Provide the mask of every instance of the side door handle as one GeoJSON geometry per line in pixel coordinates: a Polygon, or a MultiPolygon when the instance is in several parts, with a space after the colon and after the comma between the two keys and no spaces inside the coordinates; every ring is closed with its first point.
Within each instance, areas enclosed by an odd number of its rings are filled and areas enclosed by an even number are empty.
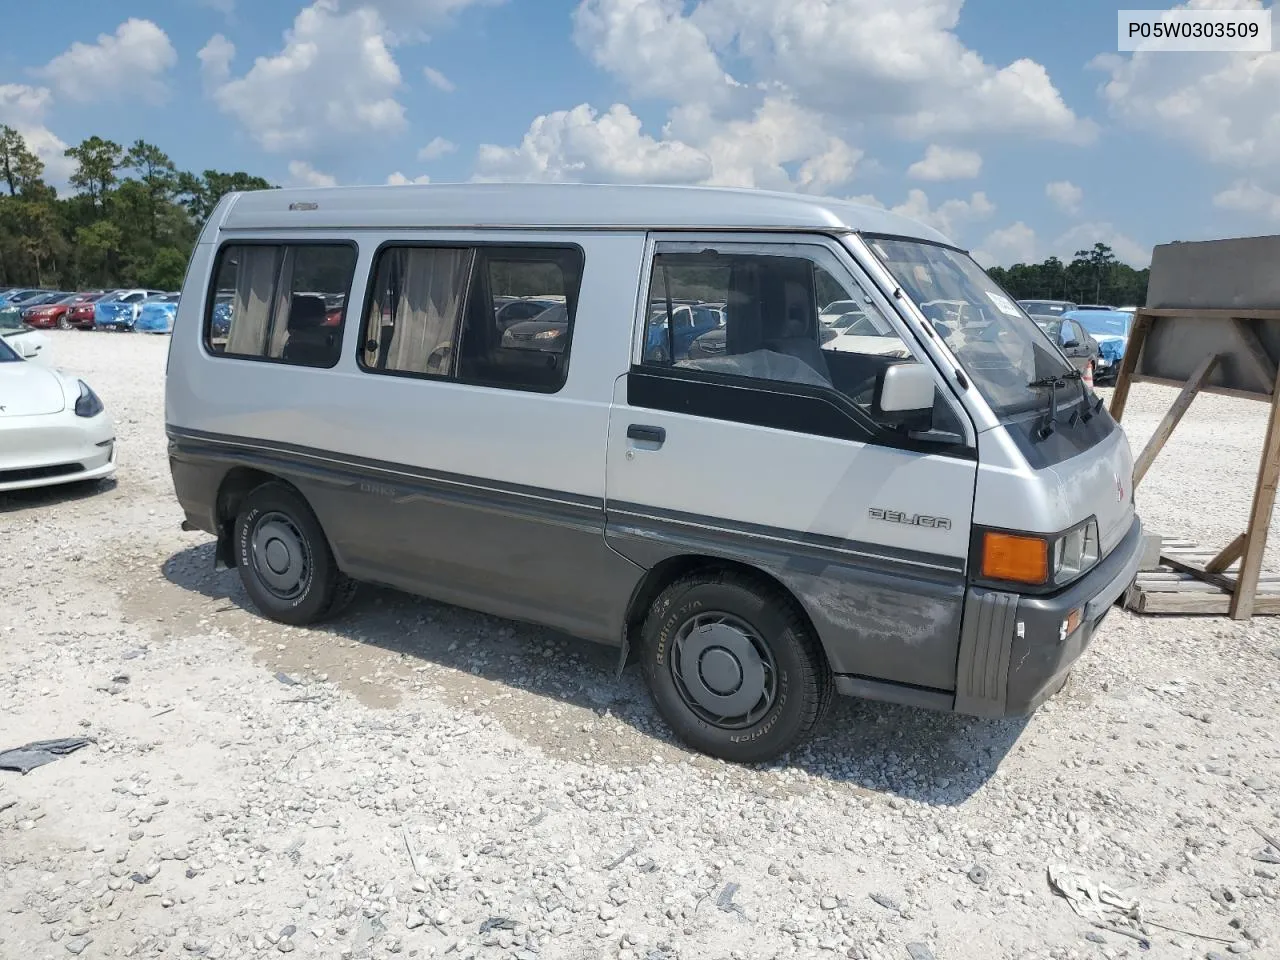
{"type": "Polygon", "coordinates": [[[666,432],[664,427],[638,424],[630,424],[627,429],[627,437],[631,440],[652,443],[660,446],[665,442],[666,432]]]}

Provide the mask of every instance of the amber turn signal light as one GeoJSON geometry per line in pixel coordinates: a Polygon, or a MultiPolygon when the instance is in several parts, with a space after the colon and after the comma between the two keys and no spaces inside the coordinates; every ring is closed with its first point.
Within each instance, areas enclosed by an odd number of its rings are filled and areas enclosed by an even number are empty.
{"type": "Polygon", "coordinates": [[[1047,542],[1041,538],[994,532],[985,532],[983,540],[982,563],[981,568],[983,578],[1038,585],[1047,582],[1049,573],[1047,542]]]}

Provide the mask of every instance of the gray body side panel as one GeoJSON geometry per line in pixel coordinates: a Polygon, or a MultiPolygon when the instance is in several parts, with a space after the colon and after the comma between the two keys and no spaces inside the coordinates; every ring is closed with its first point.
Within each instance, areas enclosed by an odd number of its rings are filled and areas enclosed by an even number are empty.
{"type": "Polygon", "coordinates": [[[257,441],[199,436],[171,430],[170,456],[176,492],[191,524],[217,534],[216,500],[224,476],[236,466],[257,469],[290,482],[305,496],[325,530],[340,568],[350,576],[505,617],[534,622],[614,646],[621,642],[626,606],[644,571],[608,548],[603,535],[603,505],[599,500],[454,476],[400,465],[352,458],[257,441]]]}
{"type": "Polygon", "coordinates": [[[678,556],[706,556],[739,562],[769,573],[792,592],[812,621],[835,673],[882,679],[944,692],[955,688],[955,639],[959,634],[965,587],[961,560],[721,520],[656,511],[651,507],[609,501],[607,538],[614,550],[646,569],[678,556]],[[950,656],[938,656],[940,650],[950,650],[950,656]]]}

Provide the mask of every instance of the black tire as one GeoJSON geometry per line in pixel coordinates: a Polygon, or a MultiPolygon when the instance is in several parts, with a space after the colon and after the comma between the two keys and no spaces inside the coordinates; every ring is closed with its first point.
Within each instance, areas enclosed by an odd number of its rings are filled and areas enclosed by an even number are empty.
{"type": "Polygon", "coordinates": [[[234,548],[240,579],[253,602],[263,615],[282,624],[303,625],[322,621],[338,614],[354,597],[357,584],[339,570],[320,524],[303,497],[284,483],[272,482],[257,487],[246,496],[234,523],[234,548]]]}
{"type": "Polygon", "coordinates": [[[58,330],[70,330],[72,326],[65,312],[58,317],[57,326],[58,330]]]}
{"type": "Polygon", "coordinates": [[[752,763],[773,760],[811,733],[826,713],[834,693],[832,675],[818,641],[792,597],[766,582],[730,570],[710,570],[689,576],[669,586],[656,598],[641,629],[640,658],[647,684],[659,712],[680,739],[696,750],[731,762],[752,763]],[[718,704],[735,710],[734,699],[753,696],[759,677],[763,676],[762,695],[747,712],[729,717],[715,717],[706,702],[720,697],[718,704]],[[704,669],[709,657],[719,658],[719,689],[704,669]],[[732,650],[738,649],[757,654],[760,664],[747,663],[732,650]],[[689,655],[699,657],[696,666],[689,655]]]}

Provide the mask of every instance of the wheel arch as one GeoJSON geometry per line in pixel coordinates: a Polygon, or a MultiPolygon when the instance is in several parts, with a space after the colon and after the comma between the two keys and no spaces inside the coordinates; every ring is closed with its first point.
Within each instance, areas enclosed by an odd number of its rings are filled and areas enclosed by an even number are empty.
{"type": "Polygon", "coordinates": [[[227,471],[220,482],[215,501],[215,516],[217,541],[216,558],[219,566],[229,568],[237,566],[233,540],[235,519],[245,498],[255,489],[267,483],[279,483],[289,487],[302,498],[301,493],[292,483],[280,476],[257,468],[242,466],[236,466],[227,471]]]}
{"type": "Polygon", "coordinates": [[[634,662],[637,655],[639,631],[653,603],[663,590],[679,580],[699,572],[730,571],[782,592],[792,602],[826,658],[825,646],[803,601],[794,591],[774,575],[759,567],[744,562],[711,555],[693,554],[681,554],[664,559],[647,570],[634,589],[626,610],[619,670],[634,662]]]}

